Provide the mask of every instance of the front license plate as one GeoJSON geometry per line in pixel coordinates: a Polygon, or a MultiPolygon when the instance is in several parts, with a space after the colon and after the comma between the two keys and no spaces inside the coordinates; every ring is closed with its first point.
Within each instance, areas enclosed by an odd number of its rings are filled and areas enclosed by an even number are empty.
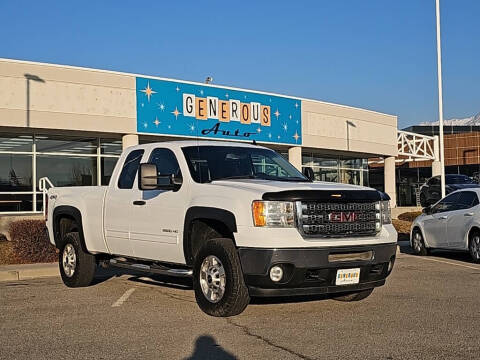
{"type": "Polygon", "coordinates": [[[351,269],[343,269],[337,270],[336,281],[336,285],[344,285],[357,284],[359,283],[360,273],[360,268],[355,268],[351,269]]]}

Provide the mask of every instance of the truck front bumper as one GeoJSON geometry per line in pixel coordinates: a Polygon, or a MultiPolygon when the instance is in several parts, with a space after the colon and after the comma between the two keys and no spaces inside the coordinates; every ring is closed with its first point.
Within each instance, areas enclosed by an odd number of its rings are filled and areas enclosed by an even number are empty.
{"type": "Polygon", "coordinates": [[[383,285],[387,277],[393,269],[397,244],[393,243],[375,245],[342,247],[278,249],[246,248],[238,248],[239,255],[246,284],[249,290],[250,296],[284,296],[309,295],[350,292],[373,288],[383,285]],[[349,285],[336,285],[337,271],[341,269],[352,269],[360,267],[360,275],[358,283],[349,285]],[[284,272],[281,280],[277,282],[272,281],[270,277],[270,269],[274,266],[280,266],[284,272]]]}

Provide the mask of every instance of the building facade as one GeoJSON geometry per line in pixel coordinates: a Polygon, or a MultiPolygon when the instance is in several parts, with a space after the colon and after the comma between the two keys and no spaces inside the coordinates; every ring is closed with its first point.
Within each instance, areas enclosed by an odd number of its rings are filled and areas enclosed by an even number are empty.
{"type": "Polygon", "coordinates": [[[123,148],[140,143],[178,139],[205,138],[223,141],[253,141],[276,150],[286,157],[298,168],[311,167],[317,180],[369,185],[367,158],[385,157],[384,188],[395,204],[395,157],[397,153],[397,117],[368,110],[307,99],[236,88],[109,71],[4,59],[0,59],[0,214],[33,213],[42,211],[43,205],[39,187],[39,178],[48,177],[54,186],[71,186],[108,185],[113,168],[123,148]]]}

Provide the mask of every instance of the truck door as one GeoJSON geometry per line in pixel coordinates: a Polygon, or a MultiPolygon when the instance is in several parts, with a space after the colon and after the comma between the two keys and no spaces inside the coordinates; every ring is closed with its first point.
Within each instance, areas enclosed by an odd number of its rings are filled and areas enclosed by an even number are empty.
{"type": "MultiPolygon", "coordinates": [[[[179,237],[182,233],[185,210],[185,203],[187,187],[182,185],[177,191],[169,190],[141,190],[134,185],[132,203],[132,215],[130,221],[130,237],[135,257],[156,260],[182,263],[184,259],[182,242],[179,237]]],[[[148,162],[157,166],[157,175],[173,175],[178,178],[183,177],[176,156],[169,148],[156,148],[151,153],[148,162]]]]}
{"type": "Polygon", "coordinates": [[[130,221],[132,214],[132,189],[134,185],[140,162],[144,153],[144,149],[138,149],[132,151],[126,156],[116,183],[110,185],[107,191],[105,202],[104,224],[106,241],[111,254],[133,256],[133,249],[131,245],[129,237],[130,227],[130,221]]]}

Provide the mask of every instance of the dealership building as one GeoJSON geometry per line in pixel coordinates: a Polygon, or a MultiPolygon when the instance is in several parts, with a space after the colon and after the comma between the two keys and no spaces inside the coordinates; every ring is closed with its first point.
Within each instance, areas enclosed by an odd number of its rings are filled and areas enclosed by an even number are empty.
{"type": "Polygon", "coordinates": [[[317,180],[364,185],[369,185],[368,158],[380,158],[384,167],[382,189],[392,197],[392,205],[396,203],[395,158],[398,154],[397,117],[368,110],[314,100],[224,86],[102,70],[4,59],[0,59],[0,215],[41,213],[43,206],[39,180],[47,176],[54,186],[78,186],[107,185],[118,157],[125,147],[143,143],[196,138],[224,141],[254,141],[279,152],[298,168],[311,167],[317,180]]]}

